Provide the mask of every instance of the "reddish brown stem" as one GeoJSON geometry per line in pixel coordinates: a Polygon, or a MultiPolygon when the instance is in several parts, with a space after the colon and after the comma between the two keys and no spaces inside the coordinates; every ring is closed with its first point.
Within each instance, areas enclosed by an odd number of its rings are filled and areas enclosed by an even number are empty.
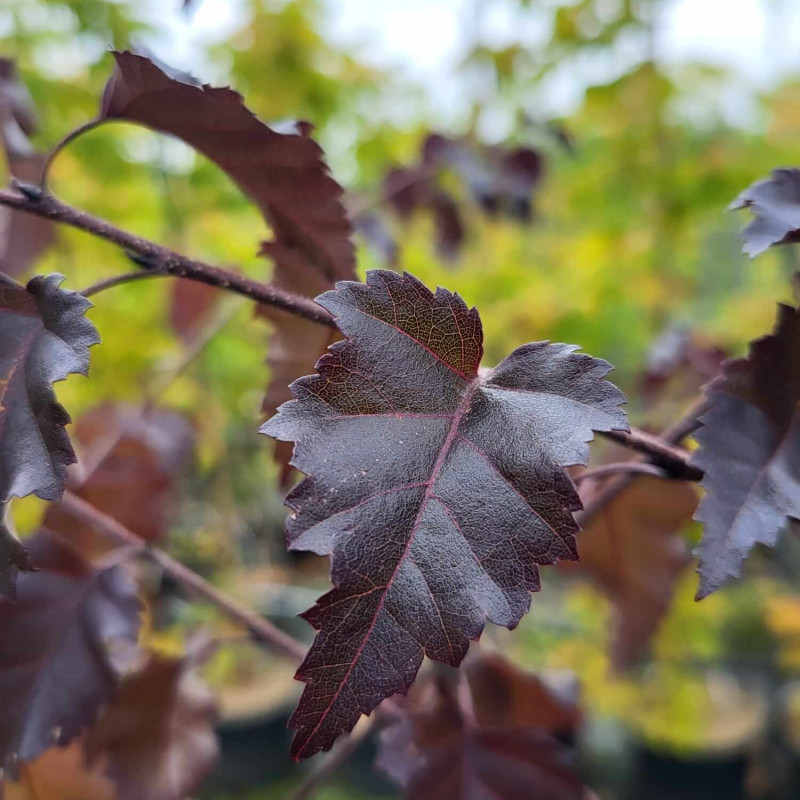
{"type": "Polygon", "coordinates": [[[79,293],[85,297],[89,297],[111,288],[121,285],[146,279],[161,277],[169,277],[169,273],[161,271],[150,270],[148,271],[141,271],[122,274],[105,279],[91,285],[79,293]]]}
{"type": "Polygon", "coordinates": [[[8,190],[0,190],[0,204],[22,212],[29,213],[80,229],[113,243],[140,257],[143,268],[159,271],[201,282],[245,296],[260,303],[273,306],[314,322],[335,328],[335,322],[330,314],[311,299],[286,291],[267,283],[256,282],[234,272],[218,268],[189,258],[167,248],[118,228],[109,222],[63,203],[50,194],[35,195],[29,191],[25,193],[8,190]]]}
{"type": "Polygon", "coordinates": [[[167,574],[183,587],[213,604],[233,620],[246,628],[254,638],[298,661],[305,657],[306,649],[302,644],[228,595],[222,592],[200,576],[157,547],[150,545],[111,517],[100,511],[70,491],[66,491],[62,499],[63,505],[77,518],[122,545],[130,547],[152,559],[167,574]]]}
{"type": "Polygon", "coordinates": [[[666,471],[656,465],[645,462],[632,461],[628,462],[620,462],[603,465],[589,469],[574,477],[574,483],[579,484],[587,480],[597,479],[627,473],[645,474],[660,478],[669,478],[670,476],[666,471]]]}
{"type": "Polygon", "coordinates": [[[42,168],[39,183],[40,187],[44,192],[46,189],[49,172],[55,159],[66,146],[84,134],[94,129],[103,124],[106,120],[95,118],[76,128],[65,135],[51,150],[42,168]]]}
{"type": "Polygon", "coordinates": [[[657,436],[638,429],[631,429],[631,432],[619,431],[603,431],[601,435],[649,457],[651,462],[664,469],[673,477],[687,480],[700,481],[703,476],[703,471],[688,462],[690,457],[689,452],[657,436]]]}

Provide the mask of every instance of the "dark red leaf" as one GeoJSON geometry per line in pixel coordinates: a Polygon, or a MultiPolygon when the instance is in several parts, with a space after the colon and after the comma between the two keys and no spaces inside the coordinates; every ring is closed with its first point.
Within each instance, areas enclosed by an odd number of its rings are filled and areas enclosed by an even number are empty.
{"type": "Polygon", "coordinates": [[[729,210],[749,208],[755,218],[743,229],[744,252],[753,257],[767,250],[770,246],[800,241],[800,170],[793,168],[774,170],[770,178],[756,182],[741,193],[730,205],[729,210]]]}
{"type": "Polygon", "coordinates": [[[31,761],[56,743],[66,743],[94,724],[101,706],[108,701],[118,685],[120,674],[130,663],[139,628],[139,606],[135,586],[120,566],[94,570],[73,550],[57,538],[42,532],[28,540],[30,555],[40,571],[19,576],[17,603],[0,603],[0,694],[3,710],[0,720],[0,765],[14,775],[19,761],[31,761]]]}
{"type": "Polygon", "coordinates": [[[308,476],[286,499],[294,513],[286,524],[290,548],[332,555],[333,588],[305,616],[320,632],[297,676],[308,684],[291,724],[298,729],[292,750],[296,759],[330,747],[335,737],[389,695],[409,689],[424,655],[457,666],[488,619],[512,628],[530,606],[530,592],[539,589],[538,565],[575,557],[573,511],[581,507],[576,490],[562,466],[586,461],[592,430],[625,429],[621,393],[604,379],[611,366],[575,351],[575,346],[542,342],[521,346],[493,370],[477,375],[483,349],[480,318],[458,296],[439,288],[435,295],[412,276],[373,270],[365,285],[347,281],[317,300],[333,314],[347,341],[335,344],[318,365],[319,373],[292,384],[296,400],[286,404],[261,430],[283,441],[296,441],[293,464],[308,476]]]}
{"type": "Polygon", "coordinates": [[[477,145],[467,140],[450,139],[434,134],[425,141],[422,150],[422,158],[429,171],[436,166],[445,166],[454,169],[466,184],[479,207],[490,216],[501,215],[525,222],[533,218],[532,194],[544,175],[544,160],[541,153],[530,148],[522,147],[511,149],[499,146],[488,147],[477,145]]]}
{"type": "MultiPolygon", "coordinates": [[[[636,478],[588,522],[578,537],[580,562],[562,565],[567,572],[587,577],[612,600],[614,615],[610,658],[616,668],[623,669],[639,661],[646,653],[652,637],[671,603],[676,583],[690,561],[682,531],[692,518],[698,499],[694,486],[686,482],[642,476],[636,478]]],[[[597,495],[606,489],[606,485],[592,485],[587,481],[581,487],[581,499],[588,507],[597,495]]]]}
{"type": "Polygon", "coordinates": [[[460,208],[451,194],[436,185],[435,174],[431,166],[424,163],[412,169],[396,168],[389,171],[384,179],[383,190],[384,199],[403,221],[408,221],[418,210],[428,210],[433,217],[437,251],[444,260],[452,260],[457,257],[463,244],[466,234],[460,208]]]}
{"type": "Polygon", "coordinates": [[[582,722],[583,715],[576,704],[576,697],[557,694],[534,673],[522,670],[500,655],[483,655],[468,662],[463,668],[470,687],[473,711],[478,725],[486,728],[536,727],[550,734],[569,738],[576,733],[582,722]]]}
{"type": "Polygon", "coordinates": [[[430,202],[435,228],[437,252],[443,259],[452,261],[457,257],[464,242],[466,234],[459,207],[451,195],[442,190],[438,190],[433,195],[430,202]]]}
{"type": "Polygon", "coordinates": [[[523,673],[498,657],[485,663],[479,658],[467,673],[467,682],[455,687],[442,679],[414,686],[403,716],[382,733],[377,765],[402,787],[405,800],[577,800],[584,795],[583,785],[574,771],[574,754],[553,735],[573,735],[580,720],[580,713],[574,705],[554,695],[535,675],[523,673]],[[508,703],[509,696],[522,703],[529,719],[519,720],[518,710],[508,703]],[[492,701],[499,701],[499,708],[491,709],[492,701]]]}
{"type": "Polygon", "coordinates": [[[34,761],[20,765],[18,781],[7,786],[6,800],[184,800],[194,793],[215,763],[218,749],[212,725],[215,712],[213,699],[208,689],[191,670],[190,662],[154,657],[125,680],[120,691],[106,707],[94,728],[65,747],[52,747],[34,761]]]}
{"type": "Polygon", "coordinates": [[[74,453],[64,426],[70,421],[69,415],[56,400],[51,383],[64,379],[71,373],[87,374],[89,363],[89,347],[99,341],[95,327],[83,314],[92,304],[79,294],[58,288],[64,276],[34,277],[25,288],[4,275],[0,275],[0,503],[33,493],[44,499],[58,499],[63,491],[67,465],[75,461],[74,453]]]}
{"type": "Polygon", "coordinates": [[[213,695],[193,670],[192,660],[170,659],[153,656],[142,669],[125,680],[120,691],[87,737],[86,748],[89,765],[103,763],[105,773],[115,782],[120,800],[182,800],[194,794],[216,763],[218,748],[213,726],[216,709],[213,695]]]}
{"type": "Polygon", "coordinates": [[[275,239],[268,247],[280,270],[284,254],[294,253],[330,281],[352,274],[354,259],[350,225],[341,202],[342,189],[330,176],[324,163],[321,149],[309,136],[309,126],[298,125],[291,133],[278,132],[260,121],[243,103],[240,95],[228,88],[216,88],[201,84],[184,73],[177,73],[130,52],[115,53],[116,69],[106,88],[100,117],[128,120],[180,138],[221,167],[257,204],[272,227],[275,239]]]}
{"type": "MultiPolygon", "coordinates": [[[[191,425],[183,415],[167,409],[143,409],[105,404],[82,416],[75,427],[75,438],[82,446],[89,475],[71,489],[80,497],[147,541],[159,542],[166,533],[177,482],[185,472],[193,452],[194,435],[191,425]]],[[[114,549],[119,543],[107,541],[100,533],[88,529],[84,521],[75,517],[68,508],[54,503],[48,509],[44,523],[45,527],[70,541],[88,559],[94,559],[114,549]]]]}
{"type": "Polygon", "coordinates": [[[780,304],[775,332],[751,343],[748,358],[726,362],[722,374],[707,387],[708,410],[701,419],[702,426],[694,436],[700,446],[692,461],[706,473],[701,485],[706,491],[695,518],[704,524],[703,538],[698,548],[700,581],[698,598],[705,597],[730,578],[739,576],[743,562],[756,542],[773,547],[788,519],[800,519],[800,311],[780,304]]]}
{"type": "MultiPolygon", "coordinates": [[[[350,239],[351,227],[341,202],[342,190],[330,176],[318,145],[309,137],[310,127],[301,123],[290,133],[277,132],[260,121],[245,107],[240,96],[229,89],[204,86],[185,74],[175,73],[152,63],[149,59],[128,52],[115,54],[118,64],[103,98],[102,116],[131,120],[181,138],[223,168],[257,204],[272,228],[275,239],[265,244],[262,251],[276,262],[273,282],[283,288],[312,296],[331,286],[336,279],[354,278],[354,251],[350,239]]],[[[271,341],[268,360],[272,374],[264,409],[270,414],[289,397],[287,384],[310,369],[332,339],[330,331],[321,331],[319,326],[278,310],[264,308],[261,312],[276,324],[276,332],[271,341]]]]}
{"type": "MultiPolygon", "coordinates": [[[[330,175],[319,146],[310,136],[311,126],[300,122],[288,132],[280,132],[265,125],[245,106],[240,95],[230,89],[210,87],[131,52],[115,53],[116,69],[105,90],[100,116],[129,120],[182,139],[221,167],[260,208],[275,238],[263,245],[262,253],[274,261],[273,282],[281,288],[312,296],[331,287],[336,280],[355,279],[355,260],[351,226],[341,201],[343,191],[330,175]]],[[[260,311],[276,325],[267,357],[272,376],[264,404],[265,413],[272,414],[281,403],[289,399],[288,383],[311,370],[332,339],[330,330],[268,306],[260,311]]]]}
{"type": "Polygon", "coordinates": [[[184,343],[188,344],[192,343],[210,319],[216,308],[221,297],[221,293],[218,288],[198,281],[183,279],[176,279],[171,286],[169,308],[169,323],[172,330],[184,343]]]}

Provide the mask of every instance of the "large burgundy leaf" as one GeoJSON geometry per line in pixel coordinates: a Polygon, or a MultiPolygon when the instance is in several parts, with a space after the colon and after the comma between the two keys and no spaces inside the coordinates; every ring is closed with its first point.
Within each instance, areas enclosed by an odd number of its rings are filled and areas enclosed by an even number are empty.
{"type": "Polygon", "coordinates": [[[67,465],[76,461],[65,427],[71,418],[56,400],[51,383],[64,379],[71,373],[87,374],[89,363],[89,347],[99,341],[95,326],[83,315],[92,304],[80,294],[58,288],[64,277],[56,274],[45,277],[37,276],[24,287],[0,273],[0,503],[33,493],[46,500],[58,499],[63,491],[67,465]]]}
{"type": "Polygon", "coordinates": [[[382,733],[377,765],[402,787],[405,800],[576,800],[584,796],[583,787],[573,768],[574,753],[553,736],[572,737],[580,721],[580,712],[574,704],[553,694],[535,675],[525,673],[499,658],[474,661],[466,672],[466,681],[455,687],[447,675],[415,686],[400,717],[382,733]]]}
{"type": "Polygon", "coordinates": [[[709,409],[701,418],[702,426],[694,436],[700,446],[692,461],[706,473],[701,485],[706,491],[695,518],[704,524],[703,538],[698,548],[700,581],[698,598],[705,597],[730,578],[738,576],[743,562],[756,542],[773,547],[780,531],[790,519],[800,520],[800,311],[780,304],[775,332],[751,343],[749,357],[725,363],[722,375],[710,384],[707,391],[709,409]]]}
{"type": "Polygon", "coordinates": [[[294,511],[287,525],[289,547],[332,555],[333,588],[305,616],[320,632],[297,676],[308,685],[291,723],[298,731],[291,750],[297,759],[331,746],[333,740],[388,695],[409,689],[424,655],[457,666],[487,619],[512,628],[530,606],[530,592],[539,589],[538,565],[575,557],[573,513],[581,504],[563,465],[585,462],[593,430],[625,429],[621,392],[604,380],[610,365],[577,352],[574,346],[541,342],[521,346],[493,370],[477,375],[483,348],[480,318],[458,296],[439,288],[435,295],[412,276],[373,270],[365,285],[346,281],[317,300],[333,314],[347,341],[334,344],[318,364],[319,374],[293,383],[295,397],[261,431],[279,439],[296,441],[293,464],[308,476],[286,499],[294,511]]]}
{"type": "Polygon", "coordinates": [[[55,537],[42,532],[29,540],[30,555],[40,571],[19,576],[17,603],[0,603],[0,697],[3,703],[0,718],[0,766],[15,774],[18,762],[32,760],[54,744],[68,742],[94,723],[101,706],[108,701],[118,684],[120,673],[130,662],[139,627],[139,606],[135,586],[120,566],[94,570],[77,553],[55,537]]]}
{"type": "MultiPolygon", "coordinates": [[[[163,68],[144,57],[128,52],[116,53],[116,69],[106,88],[100,116],[136,122],[182,139],[220,166],[259,206],[275,237],[261,249],[275,264],[273,282],[282,288],[312,296],[332,287],[334,280],[355,279],[355,260],[351,226],[341,201],[343,191],[330,175],[319,146],[309,135],[311,126],[301,123],[288,132],[280,132],[265,125],[243,104],[241,96],[230,89],[202,85],[189,76],[163,68]]],[[[288,383],[313,369],[315,362],[332,340],[332,331],[274,308],[264,308],[262,313],[276,325],[267,359],[272,373],[264,410],[271,415],[279,404],[289,399],[288,383]]]]}

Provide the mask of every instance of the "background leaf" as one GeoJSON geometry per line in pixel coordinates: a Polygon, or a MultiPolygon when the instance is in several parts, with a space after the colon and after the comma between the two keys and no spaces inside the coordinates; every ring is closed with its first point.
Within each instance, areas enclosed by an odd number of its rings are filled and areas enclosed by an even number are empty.
{"type": "Polygon", "coordinates": [[[0,695],[3,699],[3,712],[0,718],[0,762],[13,778],[20,763],[35,759],[54,744],[65,744],[93,725],[102,705],[110,700],[124,669],[131,664],[139,627],[139,606],[134,585],[121,566],[95,570],[73,550],[53,536],[42,531],[28,541],[30,556],[40,571],[19,576],[17,603],[0,603],[0,628],[4,632],[0,646],[0,695]]]}
{"type": "Polygon", "coordinates": [[[722,375],[707,386],[708,410],[701,418],[702,426],[694,436],[700,446],[692,461],[706,472],[701,485],[706,491],[695,518],[704,524],[703,538],[698,548],[700,581],[698,599],[707,596],[730,578],[738,576],[743,562],[756,543],[774,546],[780,531],[790,519],[800,519],[800,311],[780,304],[774,333],[751,343],[749,357],[728,362],[724,365],[722,375]]]}
{"type": "MultiPolygon", "coordinates": [[[[585,576],[599,587],[610,599],[614,608],[613,634],[610,647],[613,665],[624,668],[638,662],[647,651],[652,636],[671,603],[678,579],[690,562],[687,546],[682,536],[683,529],[691,520],[698,503],[698,494],[692,484],[646,476],[637,477],[604,508],[595,514],[578,536],[579,562],[561,565],[568,573],[585,576]]],[[[608,486],[603,482],[581,488],[581,498],[586,506],[608,486]]]]}
{"type": "Polygon", "coordinates": [[[0,274],[0,503],[33,493],[43,499],[57,500],[63,492],[67,466],[76,459],[64,426],[71,420],[68,413],[56,400],[51,383],[65,379],[71,373],[88,374],[89,347],[100,341],[95,326],[83,315],[92,304],[79,294],[58,288],[64,276],[35,277],[24,287],[0,274]]]}
{"type": "Polygon", "coordinates": [[[473,660],[461,684],[451,675],[421,681],[413,688],[403,715],[383,732],[377,765],[402,787],[405,800],[516,800],[524,798],[551,800],[583,797],[583,787],[574,770],[569,749],[553,737],[575,735],[581,714],[575,705],[557,696],[535,675],[521,671],[500,657],[473,660]],[[518,709],[508,701],[512,698],[523,707],[518,709]]]}
{"type": "MultiPolygon", "coordinates": [[[[115,53],[116,69],[106,88],[100,116],[136,122],[182,139],[221,167],[257,205],[272,229],[273,239],[263,244],[261,253],[274,261],[273,283],[285,289],[313,296],[331,287],[336,280],[355,278],[355,263],[350,224],[341,201],[342,189],[330,176],[320,148],[310,137],[311,126],[300,122],[286,132],[275,130],[258,120],[243,103],[241,97],[229,89],[201,85],[188,75],[159,66],[142,56],[126,52],[115,53]]],[[[269,415],[289,397],[288,383],[313,369],[314,363],[334,339],[335,332],[282,311],[265,307],[259,312],[273,322],[277,329],[271,340],[268,359],[272,374],[263,409],[269,415]]],[[[279,460],[286,469],[285,462],[279,450],[279,460]]]]}

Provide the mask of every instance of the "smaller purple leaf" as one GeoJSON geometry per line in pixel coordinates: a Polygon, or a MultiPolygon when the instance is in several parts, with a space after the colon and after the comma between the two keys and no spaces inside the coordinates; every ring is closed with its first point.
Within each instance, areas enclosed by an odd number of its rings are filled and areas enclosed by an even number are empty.
{"type": "Polygon", "coordinates": [[[740,194],[729,206],[729,210],[748,208],[755,218],[742,230],[741,237],[744,243],[743,251],[752,258],[762,253],[772,246],[800,241],[800,171],[796,168],[773,169],[771,177],[754,183],[740,194]]]}

